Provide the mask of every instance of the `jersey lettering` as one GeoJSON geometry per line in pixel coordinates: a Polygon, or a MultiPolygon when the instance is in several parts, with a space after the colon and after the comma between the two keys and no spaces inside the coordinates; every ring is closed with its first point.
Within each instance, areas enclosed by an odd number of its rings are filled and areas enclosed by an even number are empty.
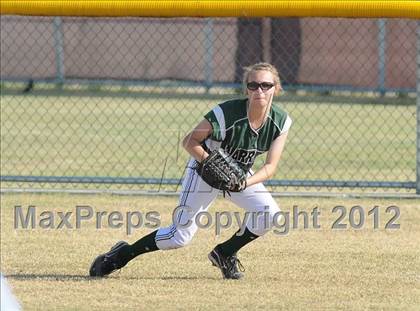
{"type": "Polygon", "coordinates": [[[252,165],[258,153],[256,150],[252,150],[236,149],[233,147],[226,146],[225,149],[226,152],[231,155],[231,157],[240,163],[246,166],[252,165]]]}

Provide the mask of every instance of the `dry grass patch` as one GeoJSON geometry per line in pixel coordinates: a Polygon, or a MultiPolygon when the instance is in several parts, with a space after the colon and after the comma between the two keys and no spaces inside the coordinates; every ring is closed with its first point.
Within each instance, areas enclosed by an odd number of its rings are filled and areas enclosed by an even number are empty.
{"type": "MultiPolygon", "coordinates": [[[[301,219],[298,229],[291,229],[288,235],[280,236],[272,232],[240,251],[240,259],[246,268],[245,277],[242,281],[225,281],[207,259],[207,254],[214,246],[235,232],[236,226],[215,237],[214,227],[199,231],[192,243],[185,248],[173,251],[156,252],[134,259],[127,267],[105,279],[92,279],[87,276],[89,266],[94,257],[120,239],[132,242],[152,229],[142,228],[127,236],[125,228],[113,229],[106,227],[96,230],[94,221],[83,223],[80,229],[37,229],[32,230],[14,229],[14,206],[36,205],[38,213],[45,210],[74,212],[77,205],[89,205],[96,211],[137,211],[145,212],[155,210],[160,213],[163,226],[169,224],[172,210],[177,204],[177,198],[149,197],[131,197],[104,195],[55,195],[7,194],[1,196],[1,269],[25,310],[95,310],[186,309],[278,309],[301,310],[305,309],[326,310],[346,309],[357,310],[373,309],[384,310],[416,310],[420,304],[420,204],[419,200],[322,199],[278,198],[283,210],[291,212],[294,205],[309,213],[317,206],[320,212],[319,221],[321,228],[304,230],[301,219]],[[348,209],[355,205],[361,205],[365,212],[365,224],[361,229],[331,230],[331,225],[338,216],[330,211],[337,205],[342,205],[348,209]],[[401,229],[385,230],[384,226],[392,214],[385,214],[385,208],[393,204],[399,207],[401,214],[397,222],[401,225],[401,229]],[[373,229],[373,218],[366,213],[376,205],[380,207],[380,229],[373,229]]],[[[228,201],[219,198],[211,208],[211,214],[221,210],[240,211],[228,201]]]]}

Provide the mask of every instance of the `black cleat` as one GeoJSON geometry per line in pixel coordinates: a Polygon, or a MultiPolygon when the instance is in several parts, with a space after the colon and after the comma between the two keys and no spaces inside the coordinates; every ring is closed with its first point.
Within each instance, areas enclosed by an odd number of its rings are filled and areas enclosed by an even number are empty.
{"type": "Polygon", "coordinates": [[[242,271],[243,273],[245,270],[241,263],[235,254],[231,256],[226,257],[220,253],[216,246],[208,255],[208,257],[212,264],[220,269],[224,278],[227,279],[239,279],[243,277],[242,271]]]}
{"type": "Polygon", "coordinates": [[[89,275],[93,277],[101,277],[106,276],[112,273],[112,272],[125,266],[126,263],[122,263],[118,257],[119,251],[125,246],[129,243],[122,241],[117,242],[111,249],[111,250],[104,254],[99,255],[94,261],[91,266],[89,271],[89,275]]]}

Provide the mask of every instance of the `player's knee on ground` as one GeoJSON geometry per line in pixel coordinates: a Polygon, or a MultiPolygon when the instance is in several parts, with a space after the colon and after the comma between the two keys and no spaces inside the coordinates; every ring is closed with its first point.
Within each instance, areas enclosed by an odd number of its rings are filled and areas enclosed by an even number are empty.
{"type": "Polygon", "coordinates": [[[273,225],[273,221],[276,214],[280,212],[280,210],[276,203],[272,205],[268,205],[257,209],[249,214],[246,224],[248,229],[253,233],[259,236],[263,235],[272,229],[273,225]]]}

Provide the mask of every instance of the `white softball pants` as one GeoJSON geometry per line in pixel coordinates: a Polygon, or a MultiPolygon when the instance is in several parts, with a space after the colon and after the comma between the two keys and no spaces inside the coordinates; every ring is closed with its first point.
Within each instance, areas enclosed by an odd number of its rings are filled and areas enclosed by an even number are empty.
{"type": "MultiPolygon", "coordinates": [[[[155,240],[157,247],[161,250],[165,250],[179,248],[185,246],[191,241],[197,230],[196,217],[198,213],[207,211],[210,206],[220,192],[220,190],[213,188],[203,181],[194,168],[195,160],[189,160],[183,182],[178,206],[173,216],[173,223],[169,226],[158,229],[155,240]]],[[[245,210],[249,215],[245,219],[246,227],[253,233],[259,236],[263,235],[270,230],[270,226],[276,213],[279,212],[279,208],[272,196],[263,184],[259,183],[251,186],[240,192],[231,192],[230,195],[226,194],[226,198],[228,198],[234,203],[245,210]]]]}

